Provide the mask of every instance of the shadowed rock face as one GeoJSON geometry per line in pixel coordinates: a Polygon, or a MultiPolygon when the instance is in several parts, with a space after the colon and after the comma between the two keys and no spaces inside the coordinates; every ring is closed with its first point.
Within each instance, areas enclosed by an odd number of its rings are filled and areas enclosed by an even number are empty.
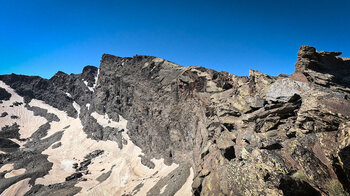
{"type": "MultiPolygon", "coordinates": [[[[240,77],[224,72],[219,72],[201,67],[183,67],[162,59],[150,56],[135,56],[131,58],[123,58],[105,54],[102,58],[99,70],[91,66],[85,67],[82,74],[67,74],[60,72],[48,80],[37,77],[13,75],[0,76],[0,79],[25,98],[26,104],[32,99],[37,99],[66,112],[70,116],[80,118],[84,130],[88,137],[97,140],[110,140],[116,142],[121,149],[128,143],[122,138],[123,129],[100,126],[92,116],[94,112],[107,116],[114,121],[119,121],[119,115],[128,120],[127,133],[133,143],[142,149],[141,163],[152,169],[156,166],[151,159],[162,158],[167,165],[175,163],[182,165],[164,178],[168,183],[158,182],[146,195],[172,195],[180,189],[189,175],[189,164],[194,172],[192,195],[347,195],[350,191],[350,168],[349,164],[350,132],[350,60],[338,56],[342,53],[318,51],[313,47],[302,46],[299,51],[294,73],[290,76],[284,75],[272,77],[251,69],[249,76],[240,77]],[[81,109],[79,115],[72,103],[80,104],[81,109]]],[[[73,173],[64,184],[54,184],[55,192],[70,186],[72,196],[80,190],[75,188],[76,178],[81,178],[82,173],[73,173]]],[[[98,179],[102,182],[111,176],[114,165],[109,171],[101,171],[101,175],[98,179]]],[[[36,185],[27,194],[33,194],[37,191],[47,192],[49,187],[36,185]]],[[[36,109],[36,113],[57,122],[52,114],[36,109]]],[[[44,126],[33,138],[44,136],[48,128],[44,126]]],[[[35,143],[29,141],[30,148],[34,148],[35,143]]],[[[141,182],[136,190],[142,189],[143,185],[141,182]]],[[[4,138],[9,146],[11,140],[4,138]]],[[[40,145],[40,153],[44,145],[40,145]]]]}
{"type": "Polygon", "coordinates": [[[9,99],[11,96],[11,94],[7,92],[4,88],[0,88],[0,101],[3,100],[9,100],[9,99]]]}

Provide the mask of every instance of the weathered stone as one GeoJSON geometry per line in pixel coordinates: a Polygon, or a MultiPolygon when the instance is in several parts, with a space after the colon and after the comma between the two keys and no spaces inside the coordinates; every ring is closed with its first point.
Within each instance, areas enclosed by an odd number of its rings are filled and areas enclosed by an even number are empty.
{"type": "Polygon", "coordinates": [[[300,95],[304,91],[306,91],[310,88],[308,84],[290,79],[288,78],[283,78],[285,79],[280,79],[273,83],[269,89],[267,95],[266,94],[267,98],[268,101],[283,102],[288,102],[295,94],[300,95]]]}
{"type": "Polygon", "coordinates": [[[255,109],[263,107],[265,103],[265,100],[261,98],[255,97],[250,97],[247,99],[247,103],[248,103],[250,107],[255,109]]]}
{"type": "Polygon", "coordinates": [[[233,134],[227,131],[224,131],[216,141],[217,145],[219,149],[225,149],[230,147],[234,145],[233,138],[234,140],[234,138],[233,134]]]}

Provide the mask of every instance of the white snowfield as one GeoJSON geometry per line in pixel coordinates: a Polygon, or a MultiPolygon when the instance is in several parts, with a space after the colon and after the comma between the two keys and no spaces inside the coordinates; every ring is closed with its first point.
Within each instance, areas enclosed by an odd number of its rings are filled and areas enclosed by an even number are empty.
{"type": "MultiPolygon", "coordinates": [[[[169,166],[165,165],[163,160],[151,159],[155,164],[155,168],[151,169],[141,164],[141,159],[138,155],[142,155],[141,149],[134,144],[127,135],[127,120],[120,116],[119,122],[112,121],[106,114],[102,115],[95,112],[91,114],[102,127],[113,127],[126,130],[122,134],[123,138],[127,141],[127,145],[123,145],[121,150],[115,141],[98,141],[88,138],[83,129],[82,123],[79,118],[72,118],[68,116],[66,112],[57,109],[41,101],[33,99],[29,104],[31,106],[36,106],[56,115],[61,120],[58,122],[54,121],[50,123],[51,127],[48,131],[46,138],[51,136],[59,131],[63,131],[63,135],[60,141],[53,144],[60,142],[61,146],[54,148],[51,146],[41,153],[48,155],[48,161],[53,162],[53,167],[46,176],[36,179],[35,184],[40,184],[47,185],[64,182],[66,178],[74,173],[73,164],[82,162],[86,155],[96,150],[104,150],[103,154],[93,159],[88,168],[89,173],[83,176],[87,180],[78,182],[75,186],[83,188],[77,195],[91,195],[95,196],[106,195],[120,195],[132,193],[136,186],[143,182],[143,185],[136,195],[145,195],[161,178],[166,176],[172,171],[178,167],[177,163],[169,166]],[[99,182],[97,178],[108,171],[112,171],[106,180],[99,182]]],[[[0,80],[0,86],[12,94],[11,99],[0,104],[0,114],[5,111],[9,114],[6,117],[0,118],[0,128],[17,123],[20,127],[20,139],[29,138],[39,127],[48,122],[45,118],[38,116],[34,116],[32,111],[28,110],[23,104],[15,107],[9,107],[14,102],[23,102],[23,98],[14,92],[15,91],[0,80]],[[18,116],[18,119],[11,119],[12,114],[18,116]]],[[[30,179],[29,177],[14,184],[5,190],[1,196],[23,195],[32,188],[28,183],[30,179]]],[[[26,172],[25,168],[14,170],[13,164],[5,164],[0,169],[1,172],[7,172],[4,178],[10,178],[14,176],[22,175],[26,172]]],[[[193,171],[191,168],[190,175],[186,182],[176,195],[183,196],[192,195],[191,188],[193,180],[193,171]]],[[[73,105],[79,114],[81,108],[75,101],[73,105]]],[[[24,142],[13,140],[23,148],[24,142]]]]}

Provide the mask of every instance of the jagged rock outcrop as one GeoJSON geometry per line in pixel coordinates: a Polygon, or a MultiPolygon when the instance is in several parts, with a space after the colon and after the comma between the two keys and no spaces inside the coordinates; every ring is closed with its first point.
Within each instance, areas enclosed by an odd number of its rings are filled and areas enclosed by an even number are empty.
{"type": "MultiPolygon", "coordinates": [[[[193,195],[348,195],[350,191],[350,141],[349,137],[350,125],[350,59],[338,56],[342,53],[318,51],[314,47],[302,46],[299,51],[294,73],[290,75],[280,75],[275,78],[251,69],[249,76],[240,77],[224,72],[220,72],[196,66],[183,67],[162,59],[150,56],[135,56],[130,59],[104,54],[99,69],[91,66],[85,67],[82,74],[67,74],[60,72],[48,80],[37,77],[13,75],[0,76],[0,80],[8,85],[24,98],[25,107],[36,115],[45,117],[48,121],[29,138],[24,148],[44,160],[41,152],[50,145],[54,149],[62,148],[59,142],[65,130],[44,140],[52,122],[60,122],[60,118],[49,112],[29,105],[32,99],[40,100],[60,110],[67,112],[68,116],[79,119],[87,137],[97,141],[111,141],[117,143],[120,150],[133,144],[143,151],[138,160],[150,170],[158,171],[157,159],[163,159],[168,168],[177,163],[177,169],[171,171],[146,192],[140,192],[147,182],[136,184],[132,191],[124,194],[163,195],[174,195],[189,183],[193,195]],[[108,124],[121,121],[125,118],[128,122],[125,128],[104,125],[98,115],[105,116],[108,124]],[[193,169],[193,179],[187,182],[191,175],[189,167],[193,169]]],[[[65,186],[70,187],[63,193],[72,195],[82,190],[76,187],[79,182],[87,179],[89,175],[88,169],[92,159],[81,159],[80,165],[88,163],[83,170],[76,169],[71,175],[65,176],[66,181],[46,186],[34,184],[34,180],[48,173],[51,163],[46,159],[44,170],[37,172],[32,182],[33,188],[26,194],[46,193],[50,187],[59,193],[65,186]]],[[[8,130],[18,130],[18,125],[14,124],[0,130],[0,137],[11,150],[7,150],[5,155],[0,154],[0,166],[10,163],[9,156],[24,156],[21,148],[12,144],[9,136],[26,139],[18,136],[18,131],[11,135],[8,130]]],[[[108,172],[101,172],[97,181],[102,182],[116,174],[113,169],[119,166],[114,164],[108,172]]],[[[24,177],[9,181],[0,177],[8,185],[0,187],[1,191],[24,177]]],[[[4,93],[3,98],[10,99],[9,94],[4,93]]],[[[16,158],[15,163],[21,164],[16,158]]]]}

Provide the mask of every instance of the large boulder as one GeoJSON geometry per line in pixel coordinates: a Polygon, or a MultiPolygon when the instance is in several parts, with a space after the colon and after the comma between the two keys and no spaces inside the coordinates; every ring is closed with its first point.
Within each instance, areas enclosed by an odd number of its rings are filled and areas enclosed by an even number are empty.
{"type": "Polygon", "coordinates": [[[288,102],[295,95],[300,95],[305,91],[309,90],[310,88],[308,83],[292,80],[294,79],[286,78],[282,78],[284,79],[279,79],[272,84],[269,89],[267,93],[266,98],[268,101],[281,102],[288,102]]]}

